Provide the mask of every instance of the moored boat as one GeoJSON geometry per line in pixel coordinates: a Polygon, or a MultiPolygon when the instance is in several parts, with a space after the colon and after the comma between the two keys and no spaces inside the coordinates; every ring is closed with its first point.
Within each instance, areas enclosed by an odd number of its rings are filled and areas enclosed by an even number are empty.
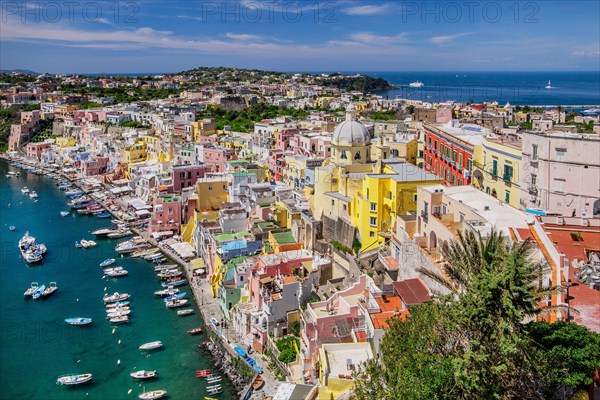
{"type": "Polygon", "coordinates": [[[114,268],[109,268],[104,270],[104,272],[107,276],[112,277],[119,277],[128,275],[128,271],[124,269],[121,267],[116,267],[114,268]]]}
{"type": "Polygon", "coordinates": [[[47,250],[45,244],[38,244],[35,238],[29,235],[29,232],[26,232],[19,242],[18,246],[24,259],[29,263],[33,263],[41,261],[43,257],[47,250]]]}
{"type": "Polygon", "coordinates": [[[149,342],[144,344],[140,346],[139,347],[140,350],[151,350],[163,347],[163,345],[161,341],[152,341],[154,342],[149,342]]]}
{"type": "Polygon", "coordinates": [[[180,291],[179,289],[171,287],[168,287],[168,288],[154,292],[154,294],[160,297],[166,297],[174,295],[179,293],[180,291]]]}
{"type": "Polygon", "coordinates": [[[155,378],[158,374],[156,370],[148,371],[144,370],[140,370],[130,373],[130,376],[135,379],[150,379],[155,378]]]}
{"type": "Polygon", "coordinates": [[[187,333],[191,335],[197,335],[201,333],[202,333],[202,328],[195,328],[187,330],[187,333]]]}
{"type": "Polygon", "coordinates": [[[139,395],[139,399],[146,400],[153,400],[158,399],[163,397],[167,394],[167,390],[153,390],[155,391],[145,392],[139,395]]]}
{"type": "Polygon", "coordinates": [[[70,215],[70,212],[66,211],[61,211],[60,214],[62,217],[66,217],[66,216],[70,215]]]}
{"type": "Polygon", "coordinates": [[[106,259],[98,265],[103,268],[108,266],[112,264],[116,261],[114,258],[109,258],[111,259],[106,259]]]}
{"type": "Polygon", "coordinates": [[[47,297],[45,296],[49,296],[58,290],[58,288],[56,282],[50,282],[49,286],[42,292],[42,296],[47,297]]]}
{"type": "Polygon", "coordinates": [[[30,287],[24,292],[24,296],[31,296],[36,289],[37,291],[38,286],[39,286],[38,282],[32,282],[30,287]]]}
{"type": "Polygon", "coordinates": [[[188,282],[184,279],[179,279],[175,280],[171,280],[166,282],[161,283],[162,288],[166,288],[170,286],[175,286],[173,287],[180,286],[184,285],[188,282]]]}
{"type": "Polygon", "coordinates": [[[46,288],[46,286],[42,284],[32,293],[32,297],[35,301],[36,300],[41,297],[46,288]]]}
{"type": "Polygon", "coordinates": [[[183,309],[185,310],[181,310],[177,311],[177,315],[179,316],[183,316],[190,315],[194,313],[194,310],[192,309],[183,309]]]}
{"type": "Polygon", "coordinates": [[[34,199],[38,198],[38,194],[34,191],[30,191],[29,193],[29,197],[32,199],[34,199]]]}
{"type": "Polygon", "coordinates": [[[74,318],[69,318],[65,319],[65,322],[71,325],[75,325],[77,326],[82,325],[86,325],[91,323],[93,319],[89,318],[80,317],[76,317],[74,318]]]}
{"type": "Polygon", "coordinates": [[[119,317],[114,317],[109,319],[109,320],[111,323],[120,324],[125,324],[129,322],[129,317],[127,316],[117,316],[119,317]]]}
{"type": "Polygon", "coordinates": [[[186,292],[182,292],[180,293],[175,293],[165,298],[164,299],[165,302],[170,301],[177,299],[181,299],[185,297],[186,296],[186,292]]]}
{"type": "Polygon", "coordinates": [[[10,227],[9,225],[9,230],[12,231],[16,231],[16,227],[11,225],[10,227]]]}
{"type": "Polygon", "coordinates": [[[222,381],[222,377],[217,375],[218,376],[216,376],[211,375],[206,378],[207,383],[211,384],[220,382],[222,381]]]}
{"type": "Polygon", "coordinates": [[[93,379],[91,378],[94,376],[90,373],[85,373],[87,374],[78,374],[66,375],[62,376],[57,379],[56,383],[60,385],[76,385],[88,382],[93,379]]]}
{"type": "Polygon", "coordinates": [[[26,187],[28,186],[24,186],[21,190],[21,193],[24,194],[28,194],[30,192],[28,188],[26,187]]]}
{"type": "Polygon", "coordinates": [[[259,375],[255,380],[252,385],[253,389],[255,390],[259,390],[263,386],[265,382],[263,377],[259,375]]]}
{"type": "Polygon", "coordinates": [[[129,299],[130,298],[130,294],[124,293],[120,293],[116,292],[111,295],[107,294],[103,297],[104,304],[105,303],[113,303],[129,299]]]}
{"type": "Polygon", "coordinates": [[[185,299],[176,299],[174,300],[173,300],[165,302],[165,306],[168,308],[178,308],[183,306],[187,304],[189,300],[185,299]]]}
{"type": "Polygon", "coordinates": [[[115,319],[124,317],[129,318],[130,313],[131,315],[131,311],[130,309],[124,310],[114,309],[110,311],[112,312],[107,313],[107,315],[106,319],[112,320],[110,321],[113,322],[119,322],[117,321],[112,321],[115,319]]]}
{"type": "Polygon", "coordinates": [[[118,301],[120,302],[105,304],[105,306],[108,310],[109,309],[121,307],[125,307],[130,305],[130,302],[128,301],[118,301]]]}

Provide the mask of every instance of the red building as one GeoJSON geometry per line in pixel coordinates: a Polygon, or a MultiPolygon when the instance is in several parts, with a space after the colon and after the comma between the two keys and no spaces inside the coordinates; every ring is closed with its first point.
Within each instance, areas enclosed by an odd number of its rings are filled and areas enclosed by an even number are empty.
{"type": "Polygon", "coordinates": [[[153,204],[153,210],[151,214],[151,219],[149,225],[148,224],[149,233],[170,231],[178,235],[181,226],[182,208],[181,198],[177,196],[165,196],[155,198],[153,204]]]}
{"type": "Polygon", "coordinates": [[[474,146],[475,143],[480,143],[484,137],[481,131],[476,131],[447,126],[436,126],[424,123],[424,164],[425,170],[434,174],[444,179],[446,185],[468,185],[470,182],[470,174],[472,169],[474,146]]]}
{"type": "Polygon", "coordinates": [[[102,174],[108,171],[109,157],[99,157],[97,158],[83,161],[83,166],[82,164],[83,171],[83,175],[88,176],[92,176],[102,174]]]}
{"type": "Polygon", "coordinates": [[[280,150],[271,150],[269,156],[268,164],[270,179],[276,181],[282,181],[283,175],[283,170],[285,166],[285,155],[284,151],[280,150]]]}
{"type": "Polygon", "coordinates": [[[212,166],[208,164],[202,164],[198,165],[177,165],[173,166],[172,176],[173,184],[173,192],[180,192],[184,188],[191,187],[195,185],[198,179],[202,178],[208,173],[212,172],[212,166]]]}

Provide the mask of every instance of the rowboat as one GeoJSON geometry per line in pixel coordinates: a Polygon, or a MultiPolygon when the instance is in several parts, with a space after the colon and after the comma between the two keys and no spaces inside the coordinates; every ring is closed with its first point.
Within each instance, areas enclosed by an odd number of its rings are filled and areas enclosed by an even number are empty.
{"type": "Polygon", "coordinates": [[[181,310],[177,311],[177,315],[179,316],[183,316],[190,315],[194,313],[194,310],[192,309],[183,309],[185,310],[181,310]]]}
{"type": "Polygon", "coordinates": [[[258,376],[254,382],[253,382],[252,386],[254,390],[260,390],[264,384],[264,379],[262,376],[258,376]]]}
{"type": "Polygon", "coordinates": [[[187,333],[191,335],[197,335],[201,333],[202,333],[202,328],[195,328],[187,330],[187,333]]]}
{"type": "Polygon", "coordinates": [[[65,319],[65,322],[71,325],[86,325],[91,323],[92,321],[92,319],[90,318],[77,317],[73,318],[69,318],[65,319]]]}
{"type": "Polygon", "coordinates": [[[106,259],[102,262],[100,263],[100,267],[104,268],[112,264],[116,261],[114,258],[109,258],[111,259],[106,259]]]}

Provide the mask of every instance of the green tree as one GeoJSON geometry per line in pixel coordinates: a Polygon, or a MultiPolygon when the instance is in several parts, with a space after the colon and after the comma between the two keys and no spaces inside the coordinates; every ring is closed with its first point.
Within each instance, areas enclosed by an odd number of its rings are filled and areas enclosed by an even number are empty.
{"type": "Polygon", "coordinates": [[[600,369],[600,335],[590,331],[584,327],[573,323],[565,322],[558,322],[550,324],[545,322],[530,323],[527,329],[532,339],[540,346],[548,352],[549,360],[551,367],[551,376],[553,381],[573,388],[592,384],[594,372],[600,369]]]}

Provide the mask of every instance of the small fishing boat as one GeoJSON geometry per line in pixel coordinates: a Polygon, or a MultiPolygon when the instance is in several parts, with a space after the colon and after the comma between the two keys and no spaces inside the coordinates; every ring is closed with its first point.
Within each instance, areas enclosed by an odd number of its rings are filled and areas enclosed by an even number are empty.
{"type": "Polygon", "coordinates": [[[120,293],[116,292],[111,295],[107,294],[106,294],[103,298],[104,303],[112,303],[121,301],[126,300],[130,298],[130,294],[124,293],[120,293]]]}
{"type": "Polygon", "coordinates": [[[34,191],[32,191],[29,193],[29,197],[32,199],[34,199],[38,198],[38,194],[34,191]]]}
{"type": "Polygon", "coordinates": [[[207,383],[212,384],[217,383],[222,381],[222,377],[217,375],[218,376],[209,375],[211,376],[206,377],[206,379],[207,383]]]}
{"type": "Polygon", "coordinates": [[[112,264],[116,261],[114,258],[109,258],[111,259],[106,259],[98,265],[103,268],[108,266],[112,264]]]}
{"type": "Polygon", "coordinates": [[[122,306],[120,307],[108,308],[105,310],[107,314],[115,313],[123,311],[129,311],[130,309],[130,307],[126,306],[122,306]]]}
{"type": "Polygon", "coordinates": [[[117,316],[119,317],[114,317],[109,319],[110,322],[116,324],[125,324],[129,322],[129,317],[127,316],[117,316]]]}
{"type": "Polygon", "coordinates": [[[176,270],[166,270],[168,271],[159,272],[156,276],[162,279],[171,278],[176,278],[181,276],[182,275],[182,271],[176,270]]]}
{"type": "Polygon", "coordinates": [[[196,373],[196,377],[199,378],[206,378],[206,377],[211,375],[211,370],[209,369],[206,369],[202,370],[197,370],[196,373]]]}
{"type": "Polygon", "coordinates": [[[264,384],[264,379],[262,376],[258,376],[253,383],[252,386],[254,390],[260,390],[264,384]]]}
{"type": "Polygon", "coordinates": [[[119,277],[128,275],[128,271],[124,269],[121,267],[116,267],[114,268],[109,268],[105,270],[104,271],[105,274],[110,277],[119,277]]]}
{"type": "Polygon", "coordinates": [[[177,299],[181,299],[185,297],[186,296],[186,292],[180,292],[182,293],[173,294],[165,298],[164,299],[165,302],[170,301],[177,299]]]}
{"type": "Polygon", "coordinates": [[[24,186],[21,190],[21,193],[24,194],[28,194],[30,192],[28,188],[26,187],[28,186],[24,186]]]}
{"type": "Polygon", "coordinates": [[[208,394],[213,395],[219,394],[223,392],[222,386],[220,385],[213,385],[215,386],[210,386],[206,389],[208,393],[208,394]]]}
{"type": "Polygon", "coordinates": [[[190,335],[197,335],[201,333],[202,333],[202,328],[195,328],[187,330],[187,333],[190,335]]]}
{"type": "Polygon", "coordinates": [[[24,292],[24,296],[31,296],[37,289],[39,285],[38,282],[32,282],[30,287],[24,292]]]}
{"type": "Polygon", "coordinates": [[[98,218],[107,218],[111,217],[111,214],[107,212],[102,212],[98,214],[95,216],[98,218]]]}
{"type": "Polygon", "coordinates": [[[154,341],[152,342],[146,343],[140,346],[139,347],[140,350],[151,350],[163,347],[163,345],[161,341],[154,341]]]}
{"type": "Polygon", "coordinates": [[[60,214],[63,217],[69,216],[70,214],[70,212],[66,211],[61,211],[60,214]]]}
{"type": "Polygon", "coordinates": [[[177,311],[177,315],[179,316],[183,316],[190,315],[194,313],[194,310],[192,309],[183,309],[185,310],[181,310],[177,311]]]}
{"type": "Polygon", "coordinates": [[[153,370],[153,371],[152,371],[141,370],[130,373],[130,376],[135,379],[150,379],[154,378],[158,375],[157,371],[153,370]]]}
{"type": "Polygon", "coordinates": [[[150,261],[156,258],[158,258],[162,257],[162,253],[160,252],[154,252],[154,253],[143,255],[145,256],[142,256],[144,259],[150,261]]]}
{"type": "Polygon", "coordinates": [[[16,229],[16,227],[14,226],[9,226],[9,230],[11,231],[15,231],[16,229]]]}
{"type": "Polygon", "coordinates": [[[108,304],[105,305],[106,308],[109,309],[117,308],[122,307],[126,307],[130,305],[130,302],[128,301],[119,301],[119,302],[108,304]]]}
{"type": "Polygon", "coordinates": [[[166,288],[170,286],[179,286],[184,285],[188,282],[184,279],[176,279],[178,280],[174,280],[166,282],[161,283],[162,288],[166,288]]]}
{"type": "Polygon", "coordinates": [[[177,300],[173,300],[165,302],[165,304],[167,308],[178,308],[183,306],[187,304],[189,300],[185,299],[175,299],[177,300]]]}
{"type": "Polygon", "coordinates": [[[69,318],[65,319],[65,322],[71,325],[75,325],[77,326],[82,325],[86,325],[91,323],[93,319],[89,318],[77,317],[75,318],[69,318]]]}
{"type": "Polygon", "coordinates": [[[131,313],[131,309],[124,310],[116,309],[112,309],[111,312],[107,313],[107,315],[106,319],[108,319],[112,321],[114,319],[124,317],[128,318],[131,313]]]}
{"type": "Polygon", "coordinates": [[[36,300],[41,297],[43,293],[46,288],[46,286],[42,284],[32,293],[32,297],[35,301],[36,300]]]}
{"type": "Polygon", "coordinates": [[[161,297],[166,297],[174,295],[179,293],[180,291],[179,289],[171,287],[168,287],[168,288],[154,292],[155,295],[161,297]]]}
{"type": "Polygon", "coordinates": [[[78,374],[68,375],[62,376],[58,378],[56,383],[60,385],[76,385],[88,382],[93,379],[92,378],[92,374],[88,373],[84,374],[78,374]]]}
{"type": "Polygon", "coordinates": [[[49,286],[42,292],[42,296],[46,297],[51,295],[58,290],[58,288],[56,282],[50,282],[49,286]]]}
{"type": "Polygon", "coordinates": [[[96,246],[97,244],[96,242],[92,240],[88,240],[82,239],[80,242],[81,246],[85,249],[91,248],[96,246]]]}
{"type": "Polygon", "coordinates": [[[81,243],[77,241],[75,243],[75,247],[77,248],[81,248],[83,247],[81,243]]]}
{"type": "Polygon", "coordinates": [[[167,394],[167,390],[153,390],[155,391],[145,392],[139,395],[139,399],[146,400],[151,400],[158,399],[163,397],[167,394]]]}

